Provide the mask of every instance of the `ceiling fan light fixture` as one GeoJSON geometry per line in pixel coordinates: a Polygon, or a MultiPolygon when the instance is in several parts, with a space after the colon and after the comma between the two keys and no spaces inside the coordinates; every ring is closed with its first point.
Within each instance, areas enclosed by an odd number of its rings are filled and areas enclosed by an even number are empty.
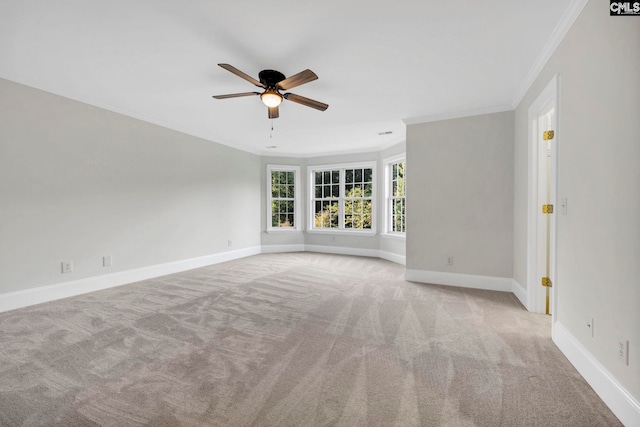
{"type": "Polygon", "coordinates": [[[274,119],[279,117],[279,106],[285,98],[289,101],[324,112],[330,105],[288,92],[283,95],[279,91],[287,91],[290,89],[318,79],[317,75],[308,69],[287,78],[281,72],[274,70],[263,70],[259,72],[259,81],[234,67],[229,64],[220,63],[219,66],[254,85],[264,89],[264,92],[247,92],[212,96],[216,99],[224,99],[259,95],[262,101],[268,108],[268,119],[274,119]]]}
{"type": "Polygon", "coordinates": [[[271,107],[276,107],[280,105],[283,99],[282,95],[277,91],[273,89],[268,89],[260,95],[261,100],[266,106],[271,107]]]}

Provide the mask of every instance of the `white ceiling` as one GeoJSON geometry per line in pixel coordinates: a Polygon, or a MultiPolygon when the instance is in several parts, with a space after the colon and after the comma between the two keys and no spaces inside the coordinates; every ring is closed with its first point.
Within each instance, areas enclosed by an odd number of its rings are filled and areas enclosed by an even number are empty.
{"type": "Polygon", "coordinates": [[[222,1],[218,0],[0,0],[0,77],[210,140],[260,154],[305,156],[377,149],[405,140],[405,121],[456,116],[475,111],[498,111],[512,108],[530,79],[532,71],[548,53],[549,45],[576,0],[397,0],[393,1],[341,0],[273,0],[266,2],[251,0],[222,1]],[[268,120],[266,107],[255,97],[215,100],[212,95],[252,91],[259,89],[216,65],[227,62],[255,78],[262,69],[276,69],[289,76],[309,67],[320,78],[290,91],[331,105],[324,113],[286,100],[280,107],[280,119],[268,120]],[[377,133],[393,131],[384,137],[377,133]]]}

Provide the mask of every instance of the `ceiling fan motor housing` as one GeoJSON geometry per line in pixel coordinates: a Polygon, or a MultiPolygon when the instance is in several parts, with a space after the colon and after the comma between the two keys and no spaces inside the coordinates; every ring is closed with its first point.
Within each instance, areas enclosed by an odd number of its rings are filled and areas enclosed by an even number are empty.
{"type": "Polygon", "coordinates": [[[275,88],[277,84],[285,79],[285,75],[278,71],[274,70],[264,70],[259,72],[259,78],[260,82],[269,88],[275,88]]]}

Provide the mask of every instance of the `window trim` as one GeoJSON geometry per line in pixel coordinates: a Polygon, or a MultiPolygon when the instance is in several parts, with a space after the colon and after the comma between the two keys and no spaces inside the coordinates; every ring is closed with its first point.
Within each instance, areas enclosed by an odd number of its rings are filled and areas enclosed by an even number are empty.
{"type": "Polygon", "coordinates": [[[342,234],[368,236],[372,236],[377,234],[377,186],[377,161],[366,161],[364,162],[354,162],[334,164],[311,165],[307,167],[308,187],[308,220],[307,233],[330,234],[342,234]],[[371,229],[351,229],[344,228],[344,220],[345,182],[345,169],[372,168],[372,190],[371,199],[372,203],[371,222],[371,229]],[[316,228],[314,225],[315,213],[314,215],[315,187],[315,172],[326,171],[329,170],[340,170],[339,209],[339,213],[338,228],[316,228]]]}
{"type": "MultiPolygon", "coordinates": [[[[406,153],[402,153],[397,155],[386,158],[383,160],[385,176],[384,191],[384,229],[381,237],[404,240],[406,238],[406,231],[402,232],[392,231],[392,212],[391,208],[392,178],[392,166],[403,161],[405,164],[405,176],[407,167],[406,160],[406,153]]],[[[405,201],[405,229],[406,227],[406,203],[407,199],[406,190],[406,182],[405,184],[405,193],[404,197],[405,201]]]]}
{"type": "Polygon", "coordinates": [[[266,219],[266,233],[295,232],[302,231],[303,216],[301,209],[301,203],[300,190],[301,186],[300,173],[300,166],[294,165],[286,165],[266,164],[266,188],[267,192],[266,219]],[[272,172],[279,171],[294,172],[294,227],[274,227],[272,224],[272,217],[273,213],[272,208],[272,190],[271,188],[272,172]]]}

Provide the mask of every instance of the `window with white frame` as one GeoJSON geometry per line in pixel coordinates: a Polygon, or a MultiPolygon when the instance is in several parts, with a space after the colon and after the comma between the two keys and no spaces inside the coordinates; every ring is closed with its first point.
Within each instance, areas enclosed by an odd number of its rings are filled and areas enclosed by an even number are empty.
{"type": "Polygon", "coordinates": [[[386,180],[386,187],[385,232],[391,234],[405,235],[406,231],[406,163],[404,155],[385,160],[386,180]]]}
{"type": "Polygon", "coordinates": [[[299,166],[267,165],[267,230],[300,230],[301,213],[299,195],[300,170],[299,166]]]}
{"type": "Polygon", "coordinates": [[[314,166],[309,168],[311,203],[310,209],[311,219],[310,230],[361,232],[375,232],[374,220],[375,216],[375,162],[352,164],[314,166]]]}

